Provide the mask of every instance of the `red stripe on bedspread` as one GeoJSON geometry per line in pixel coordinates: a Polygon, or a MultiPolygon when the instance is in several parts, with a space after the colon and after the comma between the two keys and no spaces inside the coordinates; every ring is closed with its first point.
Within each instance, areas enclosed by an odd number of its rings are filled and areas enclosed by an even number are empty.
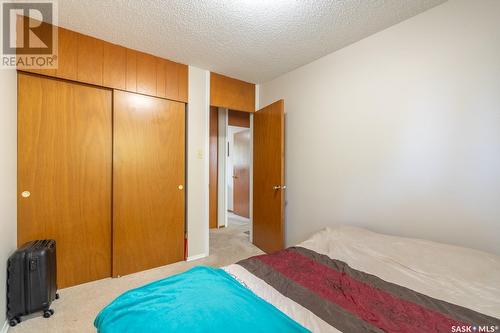
{"type": "Polygon", "coordinates": [[[284,250],[274,255],[267,255],[255,257],[295,282],[348,311],[365,321],[385,331],[396,332],[450,332],[453,325],[457,326],[468,325],[435,311],[405,300],[397,298],[389,293],[371,286],[355,279],[344,272],[340,272],[330,267],[326,266],[296,252],[284,250]]]}

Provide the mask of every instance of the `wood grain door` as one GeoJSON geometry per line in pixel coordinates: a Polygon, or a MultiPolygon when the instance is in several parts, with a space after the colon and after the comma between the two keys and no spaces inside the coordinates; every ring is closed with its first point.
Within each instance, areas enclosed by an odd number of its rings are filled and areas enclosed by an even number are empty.
{"type": "Polygon", "coordinates": [[[284,101],[280,100],[254,113],[253,162],[253,241],[256,246],[268,253],[283,249],[284,245],[284,175],[285,166],[284,151],[284,101]]]}
{"type": "Polygon", "coordinates": [[[158,98],[120,91],[114,91],[113,209],[113,276],[120,276],[176,262],[184,259],[185,165],[185,104],[158,98]]]}
{"type": "Polygon", "coordinates": [[[212,106],[210,107],[209,128],[209,228],[217,228],[218,224],[218,213],[217,215],[218,207],[218,108],[212,106]]]}
{"type": "Polygon", "coordinates": [[[19,73],[18,81],[18,245],[37,239],[55,239],[57,247],[57,281],[59,289],[111,276],[111,178],[112,146],[112,91],[104,89],[19,73]]]}
{"type": "Polygon", "coordinates": [[[101,40],[87,35],[77,34],[77,81],[103,86],[103,48],[104,42],[101,40]]]}
{"type": "Polygon", "coordinates": [[[233,212],[237,215],[249,218],[249,190],[250,158],[250,130],[243,130],[245,131],[238,132],[234,134],[233,153],[232,152],[233,162],[233,212]]]}

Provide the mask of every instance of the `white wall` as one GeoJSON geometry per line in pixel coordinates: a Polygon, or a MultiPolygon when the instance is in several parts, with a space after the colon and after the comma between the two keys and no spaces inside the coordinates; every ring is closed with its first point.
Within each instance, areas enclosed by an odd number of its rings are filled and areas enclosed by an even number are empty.
{"type": "Polygon", "coordinates": [[[500,0],[452,0],[260,86],[260,107],[281,98],[285,100],[286,119],[287,207],[286,239],[288,246],[298,242],[326,226],[340,224],[363,226],[378,232],[423,238],[466,246],[500,254],[500,0]]]}
{"type": "Polygon", "coordinates": [[[208,173],[209,169],[207,152],[208,152],[208,139],[209,91],[209,72],[189,65],[189,97],[188,101],[187,138],[187,219],[188,241],[188,259],[194,259],[205,256],[209,254],[209,247],[208,240],[209,236],[208,213],[208,173]]]}
{"type": "Polygon", "coordinates": [[[16,197],[17,189],[16,172],[17,164],[17,80],[15,70],[10,70],[0,69],[0,154],[1,158],[0,169],[0,331],[4,323],[6,306],[5,301],[6,262],[11,253],[16,249],[17,229],[17,202],[16,197]]]}

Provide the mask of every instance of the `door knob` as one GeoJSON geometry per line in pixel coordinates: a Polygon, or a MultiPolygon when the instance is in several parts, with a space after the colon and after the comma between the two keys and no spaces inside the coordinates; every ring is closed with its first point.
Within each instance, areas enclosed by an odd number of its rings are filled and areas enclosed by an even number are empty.
{"type": "Polygon", "coordinates": [[[179,185],[178,188],[179,190],[183,190],[183,185],[179,185]]]}
{"type": "Polygon", "coordinates": [[[27,198],[30,197],[31,193],[28,191],[23,191],[21,194],[21,195],[23,198],[27,198]]]}
{"type": "Polygon", "coordinates": [[[274,185],[273,188],[273,190],[277,191],[278,190],[284,190],[288,187],[285,185],[274,185]]]}

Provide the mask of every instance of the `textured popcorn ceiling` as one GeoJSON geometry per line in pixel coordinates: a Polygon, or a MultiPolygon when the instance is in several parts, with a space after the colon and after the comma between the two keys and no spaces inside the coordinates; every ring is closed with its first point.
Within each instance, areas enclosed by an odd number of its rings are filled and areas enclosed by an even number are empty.
{"type": "Polygon", "coordinates": [[[59,25],[118,44],[255,83],[264,82],[413,16],[446,1],[443,0],[247,0],[59,0],[59,25]]]}

